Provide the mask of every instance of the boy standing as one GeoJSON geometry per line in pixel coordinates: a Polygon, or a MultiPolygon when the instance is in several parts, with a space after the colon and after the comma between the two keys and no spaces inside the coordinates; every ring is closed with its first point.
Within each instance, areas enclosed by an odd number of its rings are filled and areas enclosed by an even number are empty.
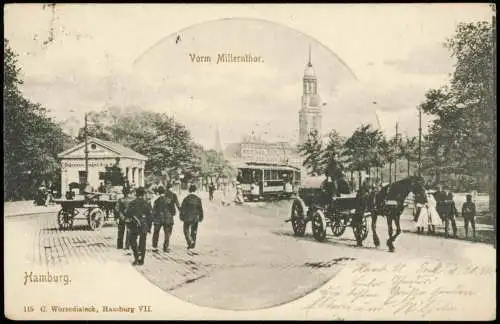
{"type": "Polygon", "coordinates": [[[462,207],[462,216],[464,219],[466,238],[468,238],[468,226],[470,221],[471,225],[473,232],[473,236],[475,239],[475,225],[476,207],[474,203],[473,201],[472,203],[472,195],[467,193],[466,198],[466,203],[465,201],[462,207]]]}

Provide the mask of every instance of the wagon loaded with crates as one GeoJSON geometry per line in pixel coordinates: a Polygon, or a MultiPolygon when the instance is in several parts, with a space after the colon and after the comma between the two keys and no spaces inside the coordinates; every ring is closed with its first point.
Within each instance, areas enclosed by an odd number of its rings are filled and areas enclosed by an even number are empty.
{"type": "Polygon", "coordinates": [[[72,229],[75,220],[86,220],[90,230],[95,230],[99,229],[109,220],[112,215],[114,219],[114,209],[119,197],[115,195],[95,193],[96,194],[89,194],[73,199],[57,199],[53,201],[62,206],[57,215],[57,221],[60,230],[67,230],[72,229]]]}
{"type": "Polygon", "coordinates": [[[313,236],[316,240],[321,242],[326,240],[327,228],[330,228],[334,236],[340,237],[345,231],[347,227],[352,227],[353,231],[360,230],[360,236],[364,241],[368,235],[368,228],[366,218],[371,213],[364,213],[361,223],[357,230],[352,221],[353,217],[358,204],[355,194],[344,195],[341,197],[333,197],[327,196],[321,186],[325,178],[321,176],[304,179],[298,191],[298,196],[293,201],[291,209],[291,217],[285,222],[291,222],[293,230],[295,235],[301,237],[305,235],[307,222],[311,222],[313,236]]]}

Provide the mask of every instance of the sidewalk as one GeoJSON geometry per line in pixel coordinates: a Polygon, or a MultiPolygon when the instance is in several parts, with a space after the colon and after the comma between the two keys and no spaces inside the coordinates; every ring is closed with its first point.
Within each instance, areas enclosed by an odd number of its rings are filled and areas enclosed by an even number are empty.
{"type": "Polygon", "coordinates": [[[33,199],[28,201],[22,201],[4,202],[4,217],[16,216],[26,214],[35,214],[50,213],[54,213],[59,212],[60,206],[56,204],[45,206],[38,206],[34,204],[33,199]]]}
{"type": "MultiPolygon", "coordinates": [[[[14,216],[34,214],[52,213],[56,213],[60,210],[61,206],[57,204],[50,204],[47,206],[39,206],[35,205],[33,200],[26,200],[24,201],[12,201],[4,203],[4,217],[9,217],[14,216]]],[[[230,193],[227,193],[225,197],[223,191],[216,191],[214,194],[214,200],[219,202],[224,199],[225,200],[232,200],[230,193]]],[[[196,194],[201,198],[203,202],[208,201],[208,192],[199,190],[196,194]]],[[[188,194],[187,190],[183,190],[180,193],[177,191],[174,192],[178,195],[179,203],[182,203],[182,199],[188,194]]]]}

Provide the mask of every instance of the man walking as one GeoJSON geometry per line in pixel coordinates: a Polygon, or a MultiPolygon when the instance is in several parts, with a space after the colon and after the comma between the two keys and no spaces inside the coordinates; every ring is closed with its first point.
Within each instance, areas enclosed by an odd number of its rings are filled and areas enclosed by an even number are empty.
{"type": "Polygon", "coordinates": [[[140,187],[136,191],[136,199],[130,202],[126,213],[130,234],[130,244],[133,251],[134,257],[133,265],[143,265],[146,251],[146,239],[151,219],[151,206],[145,198],[145,192],[144,188],[140,187]],[[139,239],[139,244],[136,240],[139,239]]]}
{"type": "Polygon", "coordinates": [[[208,189],[209,191],[209,199],[211,202],[214,198],[214,196],[213,196],[216,189],[214,184],[215,183],[211,182],[208,189]]]}
{"type": "Polygon", "coordinates": [[[179,208],[179,203],[178,203],[176,194],[170,191],[166,195],[164,187],[160,186],[157,190],[160,196],[155,200],[153,208],[153,221],[154,225],[153,238],[153,249],[156,253],[158,251],[157,246],[158,246],[159,234],[162,227],[164,232],[164,237],[163,252],[168,252],[169,248],[170,236],[171,236],[174,223],[175,210],[176,206],[179,208]]]}
{"type": "Polygon", "coordinates": [[[203,221],[204,216],[203,212],[202,201],[195,193],[197,189],[195,185],[191,185],[189,188],[189,193],[183,200],[181,205],[180,214],[180,219],[184,222],[183,227],[184,234],[187,244],[187,248],[190,249],[194,248],[196,244],[197,231],[198,227],[198,223],[203,221]]]}
{"type": "Polygon", "coordinates": [[[130,249],[130,231],[126,229],[126,225],[127,215],[126,213],[128,206],[133,199],[133,198],[129,197],[129,192],[128,188],[124,187],[123,192],[124,197],[119,199],[115,207],[115,217],[117,218],[118,222],[117,249],[122,249],[123,245],[124,237],[125,239],[125,249],[130,249]]]}

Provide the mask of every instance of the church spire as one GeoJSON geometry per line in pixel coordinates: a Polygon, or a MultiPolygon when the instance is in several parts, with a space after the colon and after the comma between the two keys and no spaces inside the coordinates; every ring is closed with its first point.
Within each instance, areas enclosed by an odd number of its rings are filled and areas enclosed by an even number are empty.
{"type": "Polygon", "coordinates": [[[312,66],[311,59],[311,46],[309,43],[309,53],[308,66],[310,67],[312,66]]]}

